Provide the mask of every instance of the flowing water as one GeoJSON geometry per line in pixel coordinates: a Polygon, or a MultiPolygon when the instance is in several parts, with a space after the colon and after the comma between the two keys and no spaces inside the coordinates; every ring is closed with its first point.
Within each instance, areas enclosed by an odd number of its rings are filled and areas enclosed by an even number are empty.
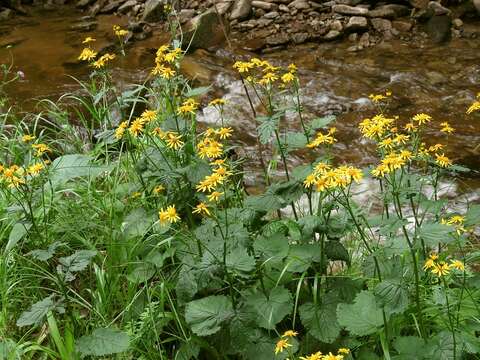
{"type": "MultiPolygon", "coordinates": [[[[391,113],[406,119],[419,112],[425,112],[433,116],[435,123],[426,131],[429,144],[440,142],[448,144],[448,154],[456,162],[471,168],[472,172],[456,182],[462,193],[471,193],[480,188],[480,117],[466,116],[465,111],[480,90],[480,43],[478,39],[455,39],[445,46],[433,45],[427,41],[420,43],[405,43],[397,39],[356,53],[348,52],[349,42],[308,44],[263,56],[274,63],[285,66],[292,62],[297,63],[302,84],[302,101],[307,119],[330,114],[337,115],[338,142],[335,146],[335,155],[339,161],[367,165],[375,162],[373,148],[360,138],[357,126],[362,119],[374,115],[375,110],[368,99],[368,94],[384,92],[387,88],[394,93],[390,108],[391,113]],[[439,122],[448,121],[457,131],[447,138],[439,133],[439,122]]],[[[29,17],[19,18],[0,26],[0,63],[9,63],[11,54],[14,64],[14,70],[23,72],[24,78],[8,88],[10,96],[24,109],[32,109],[35,100],[47,97],[54,99],[66,91],[74,91],[79,87],[69,75],[81,78],[88,77],[88,68],[75,60],[82,49],[81,40],[88,35],[97,38],[96,47],[100,49],[114,44],[111,28],[113,24],[126,24],[126,19],[108,15],[97,17],[97,28],[87,33],[72,30],[83,16],[75,10],[66,8],[60,12],[36,12],[29,17]],[[12,45],[9,50],[4,47],[12,45]]],[[[235,50],[221,49],[214,53],[198,51],[184,59],[183,72],[201,85],[213,83],[212,93],[230,100],[226,114],[239,137],[235,140],[248,155],[255,144],[255,126],[241,82],[231,69],[232,59],[251,55],[237,46],[235,50]]],[[[167,37],[156,35],[146,40],[139,41],[127,50],[127,57],[119,56],[114,65],[115,79],[119,85],[143,82],[152,66],[154,49],[165,42],[167,37]]],[[[217,121],[217,113],[207,106],[200,112],[200,122],[209,123],[217,121]]],[[[286,120],[291,128],[300,128],[299,122],[292,114],[287,114],[286,120]]],[[[301,163],[306,154],[300,153],[288,159],[293,163],[301,163]]],[[[249,164],[254,168],[258,165],[254,157],[249,164]]]]}

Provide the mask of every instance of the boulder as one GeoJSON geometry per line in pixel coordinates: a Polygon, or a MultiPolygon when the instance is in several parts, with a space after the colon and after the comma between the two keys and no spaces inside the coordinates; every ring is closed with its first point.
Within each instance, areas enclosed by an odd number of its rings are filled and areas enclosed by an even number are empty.
{"type": "Polygon", "coordinates": [[[5,9],[0,11],[0,21],[4,21],[7,20],[13,16],[13,11],[10,9],[5,9]]]}
{"type": "Polygon", "coordinates": [[[310,5],[307,0],[295,0],[292,2],[287,6],[294,8],[298,10],[305,10],[310,8],[310,5]]]}
{"type": "Polygon", "coordinates": [[[397,20],[395,21],[393,21],[392,24],[393,28],[400,32],[407,32],[411,30],[413,25],[412,24],[410,21],[404,20],[406,21],[397,20]]]}
{"type": "Polygon", "coordinates": [[[426,27],[426,31],[432,41],[437,44],[446,42],[450,40],[451,36],[451,20],[450,16],[446,15],[440,15],[438,16],[434,16],[429,19],[426,27]]]}
{"type": "Polygon", "coordinates": [[[361,7],[353,7],[353,6],[338,4],[340,5],[336,5],[332,6],[332,10],[336,13],[344,15],[359,16],[365,16],[369,13],[368,9],[361,7]]]}
{"type": "Polygon", "coordinates": [[[277,7],[277,5],[275,3],[263,1],[254,1],[256,0],[252,1],[252,5],[254,8],[258,8],[262,9],[266,11],[271,11],[276,9],[277,7]]]}
{"type": "Polygon", "coordinates": [[[371,17],[394,19],[399,17],[408,16],[411,10],[406,6],[398,4],[386,4],[388,5],[383,5],[369,11],[368,16],[371,17]]]}
{"type": "Polygon", "coordinates": [[[428,5],[429,0],[409,0],[410,5],[415,8],[418,9],[426,9],[428,5]]]}
{"type": "Polygon", "coordinates": [[[95,0],[78,0],[76,4],[76,7],[80,8],[84,8],[92,4],[95,0]]]}
{"type": "Polygon", "coordinates": [[[473,3],[479,14],[480,14],[480,0],[473,0],[473,3]]]}
{"type": "Polygon", "coordinates": [[[179,13],[179,20],[182,25],[192,19],[195,15],[195,10],[193,9],[181,9],[179,13]]]}
{"type": "Polygon", "coordinates": [[[232,1],[225,1],[223,2],[215,3],[213,7],[216,12],[218,12],[219,15],[225,15],[230,9],[233,3],[232,1]]]}
{"type": "Polygon", "coordinates": [[[383,32],[390,31],[392,28],[392,24],[390,20],[379,18],[374,18],[370,20],[374,29],[379,32],[383,32]]]}
{"type": "Polygon", "coordinates": [[[366,18],[358,16],[354,16],[349,19],[349,20],[345,28],[346,32],[354,32],[364,30],[368,28],[368,22],[366,18]]]}
{"type": "Polygon", "coordinates": [[[289,42],[289,38],[287,34],[283,33],[279,33],[268,37],[266,39],[266,44],[270,45],[271,46],[276,46],[285,44],[289,42]]]}
{"type": "MultiPolygon", "coordinates": [[[[222,21],[215,11],[214,9],[210,9],[205,12],[195,17],[188,22],[185,27],[182,47],[189,46],[189,49],[197,49],[201,48],[205,49],[219,45],[225,40],[225,37],[222,21]]],[[[228,32],[228,27],[224,30],[228,32]]]]}
{"type": "Polygon", "coordinates": [[[164,7],[165,3],[164,0],[147,0],[145,4],[145,7],[143,13],[142,20],[144,21],[151,22],[155,22],[161,20],[164,15],[164,7]]]}
{"type": "Polygon", "coordinates": [[[342,33],[340,31],[336,30],[331,30],[322,38],[325,40],[329,41],[334,40],[340,37],[341,37],[342,33]]]}
{"type": "Polygon", "coordinates": [[[111,13],[118,9],[125,1],[126,0],[115,0],[117,1],[112,1],[106,4],[100,11],[101,14],[111,13]]]}
{"type": "Polygon", "coordinates": [[[128,0],[118,8],[118,12],[125,14],[126,13],[133,9],[137,3],[137,1],[135,0],[128,0]]]}
{"type": "Polygon", "coordinates": [[[252,8],[251,0],[236,0],[233,6],[232,11],[230,15],[230,20],[242,20],[247,19],[250,15],[252,8]]]}
{"type": "Polygon", "coordinates": [[[430,1],[428,5],[428,8],[432,9],[434,11],[434,15],[450,15],[451,13],[451,11],[447,8],[443,6],[438,2],[434,1],[430,1]]]}

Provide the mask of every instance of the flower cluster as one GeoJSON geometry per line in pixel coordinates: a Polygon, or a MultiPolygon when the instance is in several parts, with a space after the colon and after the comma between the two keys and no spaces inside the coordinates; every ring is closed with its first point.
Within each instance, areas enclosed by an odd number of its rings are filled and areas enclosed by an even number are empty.
{"type": "Polygon", "coordinates": [[[321,133],[323,132],[318,132],[313,140],[308,144],[307,145],[308,148],[314,148],[324,144],[328,145],[332,145],[333,144],[337,141],[334,137],[333,135],[336,131],[336,127],[331,127],[326,134],[321,133]]]}
{"type": "Polygon", "coordinates": [[[107,63],[116,58],[115,54],[106,53],[96,60],[98,53],[91,48],[89,44],[94,42],[97,40],[90,37],[86,37],[82,43],[88,45],[82,51],[78,58],[78,60],[90,62],[90,65],[95,68],[98,69],[104,68],[107,63]]]}
{"type": "Polygon", "coordinates": [[[238,61],[234,63],[233,68],[237,70],[242,75],[244,75],[247,81],[252,84],[258,84],[264,86],[271,86],[280,81],[280,86],[284,87],[289,84],[296,82],[297,78],[296,74],[297,68],[295,64],[290,64],[287,69],[283,69],[280,67],[274,66],[267,61],[256,58],[253,58],[249,61],[238,61]]]}
{"type": "Polygon", "coordinates": [[[176,210],[176,209],[175,205],[171,205],[166,207],[166,209],[162,208],[160,209],[159,214],[159,220],[162,225],[169,223],[175,223],[181,220],[180,219],[180,218],[176,210]]]}
{"type": "Polygon", "coordinates": [[[467,109],[466,114],[470,114],[477,111],[480,111],[480,92],[476,95],[477,100],[473,102],[469,108],[467,109]]]}
{"type": "Polygon", "coordinates": [[[127,35],[128,35],[129,31],[121,28],[119,25],[113,25],[113,29],[114,33],[117,37],[123,37],[127,35]]]}
{"type": "Polygon", "coordinates": [[[153,110],[146,110],[141,114],[142,115],[131,122],[130,127],[128,121],[124,121],[119,124],[115,131],[115,139],[121,139],[124,135],[127,129],[131,136],[137,137],[144,132],[146,125],[153,122],[157,117],[157,112],[153,110]]]}
{"type": "Polygon", "coordinates": [[[441,277],[449,274],[452,269],[455,269],[461,271],[465,271],[465,267],[464,263],[458,260],[450,260],[449,264],[446,261],[440,260],[438,254],[434,253],[430,254],[423,267],[424,270],[430,270],[434,274],[439,277],[441,277]]]}
{"type": "Polygon", "coordinates": [[[346,348],[341,348],[337,351],[337,355],[336,355],[331,352],[327,354],[322,354],[321,352],[317,352],[307,356],[302,356],[301,355],[300,360],[343,360],[345,355],[348,355],[350,352],[350,350],[346,348]]]}
{"type": "Polygon", "coordinates": [[[220,158],[223,154],[223,150],[224,144],[218,140],[223,140],[227,139],[232,136],[233,129],[229,127],[221,127],[223,128],[215,129],[209,128],[204,134],[203,140],[202,138],[197,145],[197,149],[199,157],[203,159],[206,158],[215,159],[220,158]]]}
{"type": "Polygon", "coordinates": [[[176,75],[176,70],[174,70],[178,67],[178,63],[183,53],[181,48],[176,48],[170,49],[169,45],[163,45],[156,51],[155,66],[152,70],[152,75],[157,75],[165,79],[170,79],[176,75]]]}
{"type": "Polygon", "coordinates": [[[184,115],[188,114],[195,115],[195,113],[197,109],[199,104],[194,99],[190,98],[183,102],[181,106],[178,107],[177,112],[180,115],[184,115]]]}
{"type": "Polygon", "coordinates": [[[392,95],[391,91],[388,90],[384,93],[386,94],[371,94],[370,93],[369,98],[372,102],[376,104],[380,103],[385,100],[386,100],[392,95]]]}
{"type": "Polygon", "coordinates": [[[319,193],[326,190],[334,190],[340,188],[344,188],[351,184],[351,181],[360,182],[363,177],[362,171],[358,168],[350,166],[341,166],[333,169],[330,165],[323,162],[320,162],[316,164],[312,173],[308,175],[304,181],[304,186],[307,188],[314,186],[319,193]]]}

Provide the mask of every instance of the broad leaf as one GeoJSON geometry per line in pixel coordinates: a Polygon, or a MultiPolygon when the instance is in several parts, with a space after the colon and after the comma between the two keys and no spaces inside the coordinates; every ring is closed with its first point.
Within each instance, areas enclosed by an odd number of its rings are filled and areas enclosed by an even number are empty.
{"type": "Polygon", "coordinates": [[[331,343],[337,338],[340,332],[341,328],[337,321],[336,310],[337,302],[331,302],[317,305],[310,303],[303,304],[299,309],[300,316],[302,323],[312,336],[322,342],[331,343]]]}
{"type": "Polygon", "coordinates": [[[109,167],[95,165],[91,163],[91,159],[89,156],[80,154],[69,154],[56,158],[52,163],[50,168],[51,176],[51,181],[54,186],[58,186],[78,177],[95,177],[110,169],[109,167]]]}
{"type": "Polygon", "coordinates": [[[27,255],[31,256],[36,259],[42,261],[46,261],[50,259],[55,253],[57,248],[65,244],[57,241],[48,246],[49,247],[45,250],[41,249],[34,250],[28,253],[27,255]]]}
{"type": "Polygon", "coordinates": [[[155,265],[151,263],[147,262],[143,262],[138,264],[137,264],[133,270],[127,275],[127,279],[131,282],[136,283],[141,283],[146,282],[151,278],[152,278],[155,273],[155,265]]]}
{"type": "Polygon", "coordinates": [[[96,251],[86,250],[80,250],[67,257],[63,257],[59,259],[59,264],[57,267],[57,272],[64,277],[65,281],[71,281],[75,279],[75,275],[74,273],[82,271],[88,266],[92,258],[97,255],[96,251]]]}
{"type": "Polygon", "coordinates": [[[353,334],[359,336],[369,335],[375,333],[383,324],[383,318],[381,309],[377,306],[374,295],[368,291],[362,291],[357,295],[353,304],[346,304],[342,303],[337,306],[337,316],[339,324],[344,327],[353,334]]]}
{"type": "Polygon", "coordinates": [[[327,241],[325,244],[325,253],[328,259],[333,260],[338,260],[345,261],[347,264],[350,263],[350,257],[347,250],[341,242],[336,240],[330,240],[332,241],[327,241]]]}
{"type": "Polygon", "coordinates": [[[275,329],[275,325],[281,321],[286,316],[290,314],[293,306],[291,295],[289,291],[282,287],[275,287],[270,293],[267,298],[262,292],[258,292],[249,296],[247,299],[247,303],[250,307],[251,311],[255,314],[255,320],[258,326],[268,329],[275,329]]]}
{"type": "Polygon", "coordinates": [[[129,346],[129,337],[126,333],[116,329],[108,328],[98,328],[93,331],[91,335],[83,336],[76,341],[76,350],[83,356],[104,356],[123,352],[127,350],[129,346]]]}
{"type": "Polygon", "coordinates": [[[25,223],[17,222],[13,227],[9,235],[8,243],[7,244],[5,248],[7,252],[14,248],[19,241],[27,234],[32,225],[31,223],[25,223]]]}
{"type": "Polygon", "coordinates": [[[455,231],[454,227],[448,225],[437,223],[424,223],[420,228],[417,233],[418,237],[422,238],[427,246],[436,248],[440,244],[445,244],[450,242],[453,240],[450,236],[451,232],[455,231]]]}
{"type": "Polygon", "coordinates": [[[333,115],[326,115],[328,116],[313,119],[310,125],[310,126],[312,130],[316,130],[322,128],[324,128],[332,122],[335,121],[336,117],[333,115]]]}
{"type": "Polygon", "coordinates": [[[240,275],[244,275],[251,271],[255,268],[255,259],[247,253],[246,249],[238,247],[226,256],[226,265],[229,271],[235,272],[240,275]]]}
{"type": "Polygon", "coordinates": [[[280,233],[276,233],[270,236],[262,236],[257,239],[254,243],[254,248],[256,256],[261,256],[267,260],[280,260],[286,257],[288,253],[289,249],[288,239],[284,235],[280,233]]]}
{"type": "Polygon", "coordinates": [[[210,296],[187,303],[185,311],[185,316],[186,322],[190,325],[193,332],[200,336],[204,336],[211,335],[219,331],[223,322],[228,321],[233,315],[233,308],[230,299],[225,296],[210,296]]]}
{"type": "Polygon", "coordinates": [[[62,305],[62,300],[54,301],[54,295],[50,295],[50,296],[32,305],[30,309],[22,313],[16,323],[16,325],[20,327],[40,324],[49,311],[55,310],[60,313],[64,313],[64,309],[62,305]]]}

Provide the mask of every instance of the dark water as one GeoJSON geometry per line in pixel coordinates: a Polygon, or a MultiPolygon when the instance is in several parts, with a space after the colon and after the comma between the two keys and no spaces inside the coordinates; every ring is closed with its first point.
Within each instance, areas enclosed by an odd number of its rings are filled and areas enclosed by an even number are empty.
{"type": "MultiPolygon", "coordinates": [[[[447,144],[449,156],[457,162],[470,167],[474,171],[458,182],[467,191],[480,188],[479,174],[480,168],[480,116],[466,116],[465,111],[480,90],[480,41],[476,39],[455,39],[445,46],[432,45],[428,41],[408,44],[397,39],[354,54],[346,50],[352,43],[308,44],[264,56],[276,64],[287,65],[291,62],[297,63],[303,87],[302,101],[308,118],[329,114],[338,115],[338,144],[334,147],[338,160],[365,165],[374,162],[372,148],[361,139],[357,127],[359,121],[374,114],[374,109],[368,99],[368,94],[383,92],[387,89],[392,91],[391,113],[406,119],[419,112],[429,113],[436,121],[427,132],[428,144],[439,142],[447,144]],[[447,138],[439,133],[439,122],[448,121],[457,131],[447,138]]],[[[96,30],[83,33],[71,29],[84,14],[68,8],[60,12],[34,12],[31,17],[16,18],[10,23],[0,25],[0,63],[8,63],[12,55],[15,71],[23,71],[25,78],[9,87],[9,94],[19,106],[31,110],[35,99],[49,97],[55,99],[66,91],[73,91],[78,88],[71,76],[87,78],[89,69],[76,60],[82,48],[81,40],[88,35],[98,39],[94,46],[99,49],[116,44],[111,31],[113,24],[125,25],[128,20],[111,15],[98,17],[96,30]],[[9,49],[4,48],[8,43],[14,45],[9,49]]],[[[247,154],[253,148],[255,127],[240,81],[231,69],[232,58],[252,55],[238,47],[234,50],[222,49],[213,54],[201,50],[186,57],[182,66],[185,74],[194,79],[197,84],[214,84],[213,93],[231,100],[226,114],[239,135],[237,139],[247,154]]],[[[155,35],[149,39],[137,42],[128,49],[125,57],[119,56],[114,65],[115,79],[119,85],[144,82],[153,62],[153,50],[165,42],[166,36],[155,35]]],[[[199,119],[207,124],[216,121],[216,112],[204,107],[199,119]]],[[[293,128],[300,126],[292,113],[287,119],[293,128]]],[[[290,158],[290,162],[302,162],[303,153],[290,158]]],[[[472,28],[480,24],[465,24],[472,28]]]]}

